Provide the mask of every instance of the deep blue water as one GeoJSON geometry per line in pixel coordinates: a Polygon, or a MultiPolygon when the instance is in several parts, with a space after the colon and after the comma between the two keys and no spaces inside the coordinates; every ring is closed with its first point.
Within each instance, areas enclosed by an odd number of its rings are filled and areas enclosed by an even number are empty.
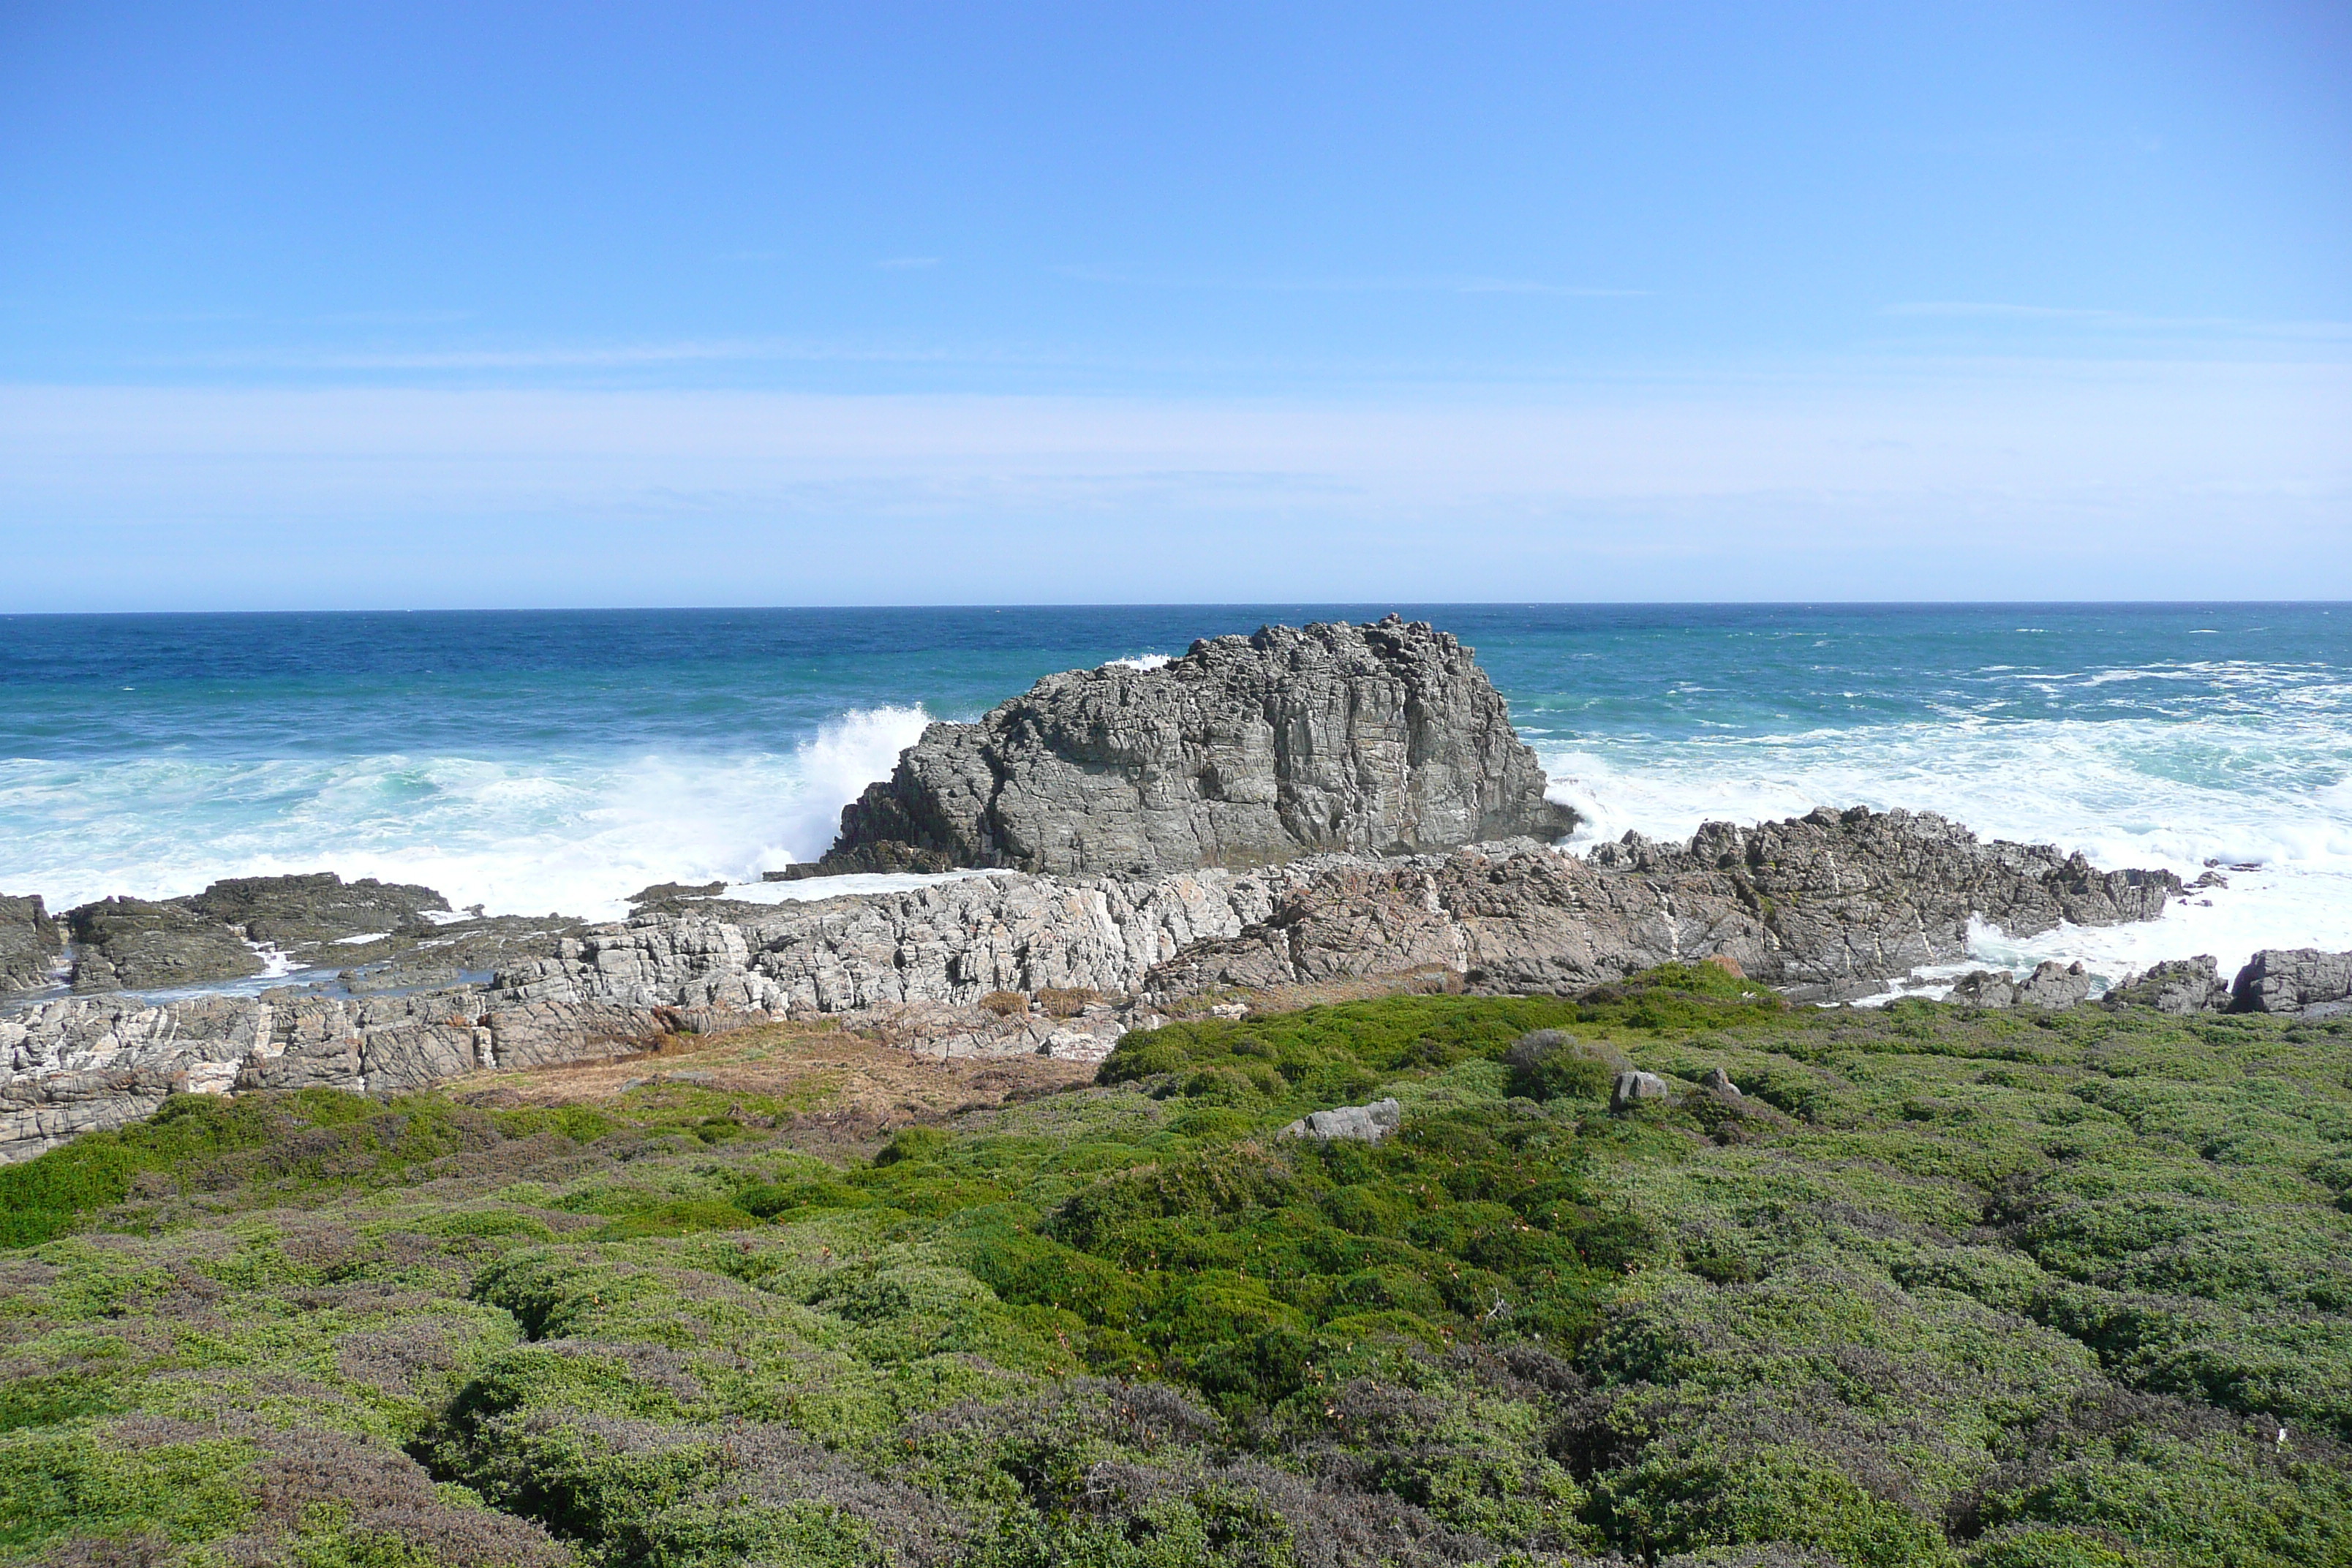
{"type": "Polygon", "coordinates": [[[839,806],[932,717],[971,717],[1050,671],[1127,657],[1180,654],[1192,640],[1279,621],[1404,614],[1444,626],[1475,647],[1556,781],[1601,830],[1685,834],[1704,816],[1751,817],[1858,802],[1946,810],[1986,832],[2060,841],[2111,861],[2262,863],[2212,905],[2159,921],[2168,952],[2190,937],[2224,950],[2275,940],[2352,942],[2352,605],[1455,606],[1380,605],[1043,608],[646,611],[0,617],[0,888],[70,902],[108,892],[182,893],[218,875],[322,868],[421,880],[495,909],[597,910],[648,880],[737,877],[822,850],[839,806]]]}

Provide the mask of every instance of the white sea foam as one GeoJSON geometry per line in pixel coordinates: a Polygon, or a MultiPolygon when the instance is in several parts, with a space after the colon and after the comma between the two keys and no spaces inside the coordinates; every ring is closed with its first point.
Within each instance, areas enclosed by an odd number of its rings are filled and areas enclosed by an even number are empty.
{"type": "Polygon", "coordinates": [[[821,855],[836,831],[840,809],[870,782],[886,776],[929,721],[919,707],[888,707],[846,712],[788,752],[513,760],[400,756],[228,762],[166,756],[97,763],[0,760],[0,889],[41,892],[58,909],[118,892],[155,899],[194,892],[217,878],[320,870],[432,886],[458,909],[478,903],[490,914],[625,915],[627,893],[663,880],[756,882],[761,870],[821,855]]]}
{"type": "Polygon", "coordinates": [[[1003,873],[981,870],[958,870],[933,874],[898,873],[868,873],[812,878],[790,881],[732,884],[721,895],[730,900],[772,905],[788,902],[813,901],[854,895],[910,891],[922,887],[1003,873]]]}
{"type": "Polygon", "coordinates": [[[1148,652],[1108,660],[1103,668],[1122,668],[1143,671],[1155,670],[1173,662],[1173,656],[1148,652]]]}
{"type": "Polygon", "coordinates": [[[2248,713],[2180,722],[2139,719],[1921,723],[1745,738],[1538,744],[1553,781],[1551,795],[1585,817],[1572,842],[1583,846],[1635,830],[1659,839],[1684,839],[1705,819],[1748,822],[1852,805],[1939,811],[1989,837],[2057,844],[2106,867],[2167,868],[2191,880],[2218,860],[2230,886],[2193,891],[2156,921],[2114,928],[2065,928],[2023,941],[1983,931],[1971,949],[1983,963],[2030,966],[2043,958],[2078,960],[2112,980],[2159,960],[2212,952],[2227,975],[2262,946],[2352,947],[2352,739],[2326,709],[2304,716],[2291,699],[2261,719],[2248,713]]]}

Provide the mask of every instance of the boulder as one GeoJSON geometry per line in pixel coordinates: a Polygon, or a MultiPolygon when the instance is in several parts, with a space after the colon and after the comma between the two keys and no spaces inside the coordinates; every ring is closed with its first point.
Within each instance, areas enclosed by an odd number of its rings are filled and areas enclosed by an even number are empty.
{"type": "Polygon", "coordinates": [[[2016,985],[2016,1005],[2054,1010],[2073,1007],[2087,998],[2093,982],[2081,962],[2063,966],[2053,961],[2044,961],[2026,978],[2016,985]]]}
{"type": "Polygon", "coordinates": [[[2109,1007],[2143,1006],[2173,1016],[2222,1011],[2231,1004],[2231,986],[2220,977],[2215,956],[2202,953],[2188,960],[2164,961],[2107,992],[2103,1003],[2109,1007]]]}
{"type": "Polygon", "coordinates": [[[1504,700],[1466,648],[1449,634],[1391,616],[1377,624],[1279,626],[1195,643],[1183,658],[1149,670],[1120,664],[1051,676],[973,723],[936,723],[901,756],[895,771],[844,810],[840,836],[823,864],[838,871],[1005,868],[1060,874],[1151,875],[1205,867],[1257,867],[1321,851],[1408,853],[1517,835],[1558,837],[1574,825],[1571,812],[1545,799],[1546,774],[1511,727],[1504,700]]]}
{"type": "Polygon", "coordinates": [[[2006,1008],[2015,1005],[2017,990],[2013,975],[2007,972],[1978,970],[1967,974],[1954,984],[1947,999],[1952,1002],[1986,1008],[2006,1008]]]}
{"type": "Polygon", "coordinates": [[[1644,1103],[1664,1105],[1672,1103],[1672,1091],[1664,1079],[1656,1074],[1635,1070],[1628,1070],[1618,1075],[1611,1098],[1612,1110],[1617,1112],[1628,1111],[1644,1103]]]}
{"type": "Polygon", "coordinates": [[[2352,1005],[2352,952],[2329,952],[2315,948],[2258,951],[2238,974],[2231,988],[2231,1011],[2241,1012],[2291,1013],[2331,1015],[2352,1005]]]}
{"type": "Polygon", "coordinates": [[[1401,1127],[1402,1113],[1400,1102],[1391,1097],[1359,1106],[1347,1106],[1315,1112],[1285,1127],[1279,1136],[1328,1141],[1349,1140],[1378,1143],[1401,1127]]]}
{"type": "Polygon", "coordinates": [[[0,896],[0,994],[34,989],[50,983],[65,943],[58,922],[47,912],[41,896],[0,896]]]}

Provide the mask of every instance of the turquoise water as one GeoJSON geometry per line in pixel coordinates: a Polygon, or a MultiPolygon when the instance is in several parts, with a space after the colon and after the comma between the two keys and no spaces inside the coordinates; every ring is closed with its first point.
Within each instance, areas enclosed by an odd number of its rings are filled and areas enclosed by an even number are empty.
{"type": "Polygon", "coordinates": [[[652,880],[736,879],[823,850],[844,804],[933,718],[971,718],[1047,672],[1120,658],[1181,654],[1191,640],[1275,622],[1402,612],[1451,628],[1476,647],[1565,798],[1591,818],[1585,834],[1685,835],[1707,816],[1748,819],[1852,803],[1944,810],[1986,833],[2080,847],[2108,864],[2237,865],[2230,887],[2141,931],[1981,942],[1988,957],[2084,954],[2113,968],[2200,950],[2232,962],[2256,945],[2352,942],[2352,605],[1430,606],[1377,605],[0,617],[0,890],[43,893],[59,906],[115,891],[155,897],[194,890],[217,876],[321,868],[425,882],[496,911],[618,913],[620,898],[652,880]]]}

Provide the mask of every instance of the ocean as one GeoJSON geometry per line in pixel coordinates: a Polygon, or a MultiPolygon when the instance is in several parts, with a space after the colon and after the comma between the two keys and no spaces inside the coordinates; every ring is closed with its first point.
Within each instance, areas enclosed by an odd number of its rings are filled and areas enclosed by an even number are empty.
{"type": "Polygon", "coordinates": [[[2221,867],[2228,882],[2142,927],[1977,938],[1986,962],[2081,957],[2109,979],[2158,959],[2211,952],[2228,972],[2260,946],[2352,947],[2352,605],[1305,605],[0,616],[0,892],[44,894],[54,910],[116,892],[154,898],[194,892],[218,877],[323,869],[425,884],[493,913],[621,915],[626,895],[655,881],[741,881],[826,847],[842,807],[933,719],[970,719],[1055,669],[1182,653],[1192,640],[1274,623],[1402,614],[1450,629],[1476,648],[1563,799],[1589,819],[1578,837],[1685,837],[1709,817],[1743,822],[1854,804],[1942,811],[1982,834],[2080,847],[2103,866],[2221,867]]]}

